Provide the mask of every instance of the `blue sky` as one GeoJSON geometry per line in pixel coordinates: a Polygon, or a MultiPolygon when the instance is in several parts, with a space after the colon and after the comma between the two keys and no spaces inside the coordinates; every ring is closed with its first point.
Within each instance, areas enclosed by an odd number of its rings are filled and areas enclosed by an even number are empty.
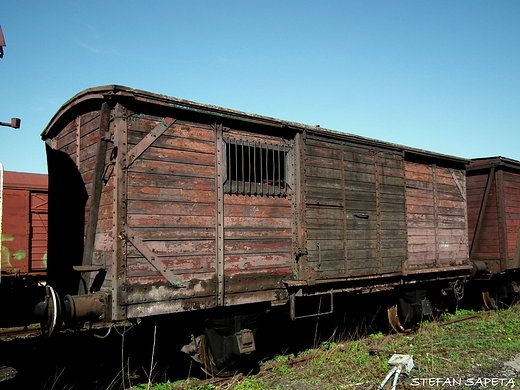
{"type": "Polygon", "coordinates": [[[466,158],[493,156],[499,155],[520,160],[520,0],[407,1],[395,0],[294,1],[204,0],[76,1],[4,0],[0,10],[0,21],[7,45],[0,63],[0,122],[9,122],[12,116],[23,119],[20,131],[0,126],[0,160],[7,170],[46,173],[44,146],[39,135],[59,107],[79,91],[99,85],[118,84],[171,96],[354,134],[466,158]]]}

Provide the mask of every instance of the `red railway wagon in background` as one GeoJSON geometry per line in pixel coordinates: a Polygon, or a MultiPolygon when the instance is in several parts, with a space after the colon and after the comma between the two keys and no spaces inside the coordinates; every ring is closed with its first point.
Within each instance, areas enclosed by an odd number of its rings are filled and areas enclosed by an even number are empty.
{"type": "Polygon", "coordinates": [[[0,298],[4,314],[0,318],[0,324],[8,324],[20,325],[20,316],[28,320],[34,308],[35,299],[32,293],[37,284],[45,280],[47,260],[48,202],[48,192],[47,175],[39,174],[4,171],[2,181],[1,196],[2,218],[0,226],[1,246],[1,275],[0,298]]]}
{"type": "Polygon", "coordinates": [[[82,91],[62,106],[41,135],[47,147],[49,178],[49,254],[46,334],[60,327],[62,321],[76,326],[86,321],[109,325],[139,318],[183,312],[199,313],[204,320],[193,324],[194,339],[184,349],[215,372],[255,349],[256,317],[273,305],[284,305],[293,319],[332,313],[337,294],[348,294],[353,301],[359,293],[382,293],[387,303],[391,326],[402,330],[411,319],[431,312],[430,303],[438,297],[462,298],[464,282],[472,268],[468,256],[465,167],[466,160],[333,131],[169,97],[120,86],[105,86],[82,91]]]}
{"type": "Polygon", "coordinates": [[[473,159],[467,168],[468,214],[469,227],[470,259],[475,266],[476,273],[475,280],[480,282],[485,305],[489,309],[496,308],[500,302],[507,303],[518,296],[520,288],[520,162],[502,157],[473,159]]]}

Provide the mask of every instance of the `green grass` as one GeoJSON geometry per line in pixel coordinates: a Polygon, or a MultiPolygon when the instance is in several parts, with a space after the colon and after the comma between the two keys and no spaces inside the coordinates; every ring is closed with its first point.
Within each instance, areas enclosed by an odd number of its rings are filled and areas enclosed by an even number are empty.
{"type": "MultiPolygon", "coordinates": [[[[263,390],[280,388],[279,382],[291,382],[296,384],[317,386],[324,389],[354,389],[357,385],[373,386],[379,384],[389,370],[388,361],[391,355],[379,351],[396,351],[402,354],[414,355],[415,368],[410,377],[433,378],[459,377],[465,372],[485,369],[495,365],[497,361],[510,358],[520,351],[520,304],[508,310],[486,313],[473,319],[444,326],[428,323],[427,327],[419,329],[416,333],[409,335],[394,334],[389,336],[378,332],[360,340],[322,342],[318,348],[306,351],[297,358],[293,356],[277,356],[271,360],[263,363],[263,368],[259,374],[254,377],[238,378],[230,384],[213,387],[184,387],[188,390],[263,390]],[[379,353],[370,353],[374,350],[379,353]]],[[[476,313],[464,310],[452,315],[445,315],[441,318],[444,322],[476,313]]],[[[153,387],[152,390],[169,390],[168,387],[153,387]]],[[[416,388],[403,384],[404,388],[416,388]]]]}

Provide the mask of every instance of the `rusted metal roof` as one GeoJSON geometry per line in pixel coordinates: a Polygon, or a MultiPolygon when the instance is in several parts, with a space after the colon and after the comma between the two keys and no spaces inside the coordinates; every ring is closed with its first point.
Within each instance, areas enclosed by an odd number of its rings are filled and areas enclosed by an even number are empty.
{"type": "Polygon", "coordinates": [[[48,180],[47,175],[43,174],[27,173],[14,172],[10,171],[4,171],[4,188],[9,189],[22,189],[43,190],[47,190],[48,186],[48,180]]]}
{"type": "Polygon", "coordinates": [[[82,105],[86,105],[96,100],[103,101],[110,96],[124,98],[131,98],[143,103],[162,105],[168,107],[235,120],[251,122],[284,129],[293,129],[297,131],[311,133],[337,139],[366,145],[391,149],[422,156],[466,164],[470,160],[391,143],[333,130],[268,117],[190,101],[144,91],[117,85],[109,85],[87,89],[77,94],[64,104],[51,120],[41,135],[43,140],[53,137],[53,127],[64,117],[69,117],[82,105]]]}

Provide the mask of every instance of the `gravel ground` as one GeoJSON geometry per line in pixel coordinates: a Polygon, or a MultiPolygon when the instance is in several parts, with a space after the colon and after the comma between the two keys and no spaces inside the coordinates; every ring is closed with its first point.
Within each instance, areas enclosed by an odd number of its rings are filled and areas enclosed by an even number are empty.
{"type": "Polygon", "coordinates": [[[461,375],[462,385],[441,387],[443,386],[434,386],[424,387],[425,389],[430,388],[447,389],[509,389],[514,388],[518,389],[520,386],[520,355],[517,355],[516,357],[510,360],[500,363],[489,369],[479,371],[475,371],[468,374],[461,375]]]}
{"type": "MultiPolygon", "coordinates": [[[[421,378],[416,374],[404,382],[401,386],[397,385],[397,389],[403,388],[410,389],[427,389],[450,390],[482,390],[487,389],[491,390],[508,389],[520,389],[520,354],[510,360],[499,363],[491,368],[483,370],[476,370],[464,373],[457,377],[441,378],[421,378]]],[[[369,389],[371,390],[377,389],[377,385],[369,389]]],[[[384,389],[392,388],[387,384],[384,389]]]]}
{"type": "MultiPolygon", "coordinates": [[[[520,354],[511,360],[500,363],[489,369],[464,373],[457,377],[443,378],[420,378],[416,373],[412,372],[412,377],[405,380],[398,384],[396,390],[404,389],[458,390],[483,390],[520,389],[520,354]]],[[[377,390],[379,384],[364,384],[347,386],[338,384],[338,385],[311,384],[307,382],[297,381],[291,381],[272,378],[272,381],[268,381],[273,389],[278,388],[282,390],[335,390],[342,389],[365,390],[377,390]]],[[[391,389],[391,380],[385,385],[385,390],[391,389]]]]}

